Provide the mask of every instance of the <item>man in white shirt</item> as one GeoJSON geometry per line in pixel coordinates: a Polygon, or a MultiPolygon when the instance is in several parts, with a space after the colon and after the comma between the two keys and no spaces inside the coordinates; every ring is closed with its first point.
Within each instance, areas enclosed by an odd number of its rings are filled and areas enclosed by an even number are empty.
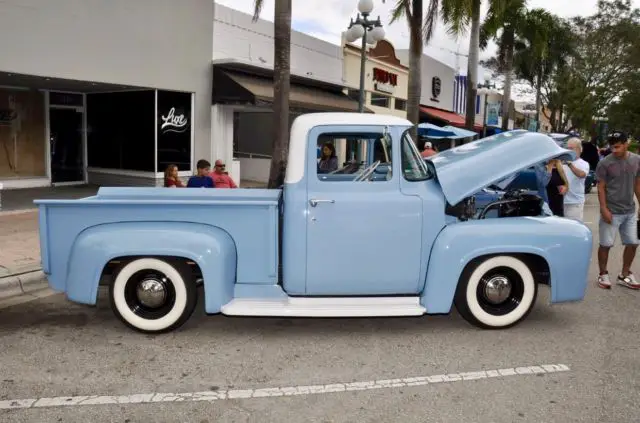
{"type": "Polygon", "coordinates": [[[572,137],[567,141],[567,148],[575,152],[577,159],[572,162],[566,162],[563,167],[569,184],[569,188],[564,199],[564,217],[577,220],[583,222],[583,215],[585,199],[585,181],[590,169],[588,162],[580,158],[582,151],[582,143],[580,139],[572,137]]]}

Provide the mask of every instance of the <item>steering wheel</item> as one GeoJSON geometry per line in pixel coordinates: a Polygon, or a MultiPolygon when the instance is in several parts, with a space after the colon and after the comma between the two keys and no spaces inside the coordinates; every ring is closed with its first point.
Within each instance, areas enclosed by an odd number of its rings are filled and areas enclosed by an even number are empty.
{"type": "Polygon", "coordinates": [[[363,171],[360,175],[356,176],[353,180],[354,182],[363,181],[367,179],[375,170],[380,164],[381,162],[382,161],[378,160],[365,169],[363,171]]]}

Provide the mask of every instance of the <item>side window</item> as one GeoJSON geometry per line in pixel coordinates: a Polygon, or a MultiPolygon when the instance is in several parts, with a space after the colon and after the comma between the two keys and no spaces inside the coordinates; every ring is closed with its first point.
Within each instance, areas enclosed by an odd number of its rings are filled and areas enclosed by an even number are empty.
{"type": "Polygon", "coordinates": [[[384,182],[392,179],[392,144],[390,136],[382,133],[326,133],[319,136],[317,142],[317,174],[319,180],[329,182],[384,182]]]}
{"type": "Polygon", "coordinates": [[[423,181],[431,178],[431,174],[427,165],[417,149],[412,139],[409,134],[409,130],[407,130],[402,137],[401,146],[401,165],[404,178],[408,181],[423,181]]]}

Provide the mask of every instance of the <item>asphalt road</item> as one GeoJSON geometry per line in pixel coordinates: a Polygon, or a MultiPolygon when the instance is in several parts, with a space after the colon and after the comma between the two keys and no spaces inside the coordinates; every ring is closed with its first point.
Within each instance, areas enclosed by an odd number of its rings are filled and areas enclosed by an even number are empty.
{"type": "MultiPolygon", "coordinates": [[[[371,422],[506,422],[640,422],[640,347],[638,306],[640,294],[618,286],[607,292],[595,287],[596,263],[594,254],[587,297],[583,303],[548,306],[548,290],[542,286],[536,308],[525,322],[507,331],[483,331],[470,326],[457,315],[413,318],[351,319],[322,319],[232,318],[196,313],[180,331],[161,336],[140,335],[126,328],[111,314],[104,294],[96,308],[74,305],[58,295],[0,309],[0,422],[371,422]],[[492,370],[560,363],[564,372],[534,371],[494,371],[492,370]],[[486,371],[473,378],[459,373],[486,371]],[[263,388],[282,388],[277,395],[263,388]],[[28,407],[39,399],[38,404],[52,407],[28,407]],[[184,394],[172,398],[158,393],[184,394]],[[29,408],[6,409],[22,405],[29,408]],[[428,379],[403,379],[433,376],[428,379]]],[[[591,194],[584,220],[597,223],[595,197],[591,194]]],[[[615,275],[620,268],[621,248],[614,248],[610,272],[615,275]]],[[[633,268],[640,274],[640,259],[633,268]]]]}

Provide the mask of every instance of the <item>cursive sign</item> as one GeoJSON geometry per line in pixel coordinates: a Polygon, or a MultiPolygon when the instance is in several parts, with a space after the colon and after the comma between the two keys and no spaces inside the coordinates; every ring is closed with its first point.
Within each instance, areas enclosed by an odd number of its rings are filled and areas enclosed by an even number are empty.
{"type": "Polygon", "coordinates": [[[437,99],[441,93],[441,79],[436,76],[432,78],[432,94],[434,99],[437,99]]]}
{"type": "Polygon", "coordinates": [[[173,106],[169,111],[169,113],[165,116],[161,114],[161,119],[163,122],[161,126],[162,133],[171,132],[176,132],[180,133],[185,131],[188,126],[188,120],[184,114],[180,114],[176,115],[176,110],[173,106]]]}

